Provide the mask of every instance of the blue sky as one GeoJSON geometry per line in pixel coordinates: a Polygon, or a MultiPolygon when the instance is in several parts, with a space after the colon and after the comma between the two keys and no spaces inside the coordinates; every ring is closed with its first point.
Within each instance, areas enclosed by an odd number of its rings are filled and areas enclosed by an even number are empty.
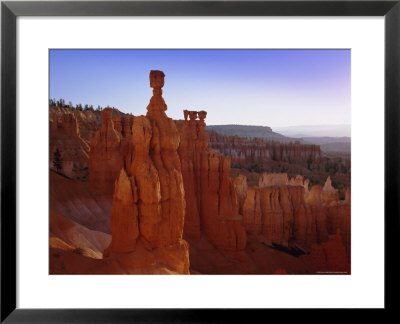
{"type": "Polygon", "coordinates": [[[303,125],[317,125],[350,124],[351,78],[351,50],[124,50],[50,50],[50,98],[63,98],[67,102],[104,106],[113,106],[125,112],[130,112],[134,115],[144,115],[152,93],[149,83],[149,71],[157,69],[162,70],[166,74],[163,95],[168,107],[167,115],[175,119],[183,119],[183,109],[208,111],[206,124],[232,124],[261,125],[275,127],[303,125]]]}

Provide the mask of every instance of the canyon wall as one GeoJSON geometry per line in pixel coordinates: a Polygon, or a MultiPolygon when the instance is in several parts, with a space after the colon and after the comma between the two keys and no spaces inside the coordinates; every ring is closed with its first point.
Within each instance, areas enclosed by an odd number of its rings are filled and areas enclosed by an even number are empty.
{"type": "Polygon", "coordinates": [[[302,165],[310,170],[319,169],[321,164],[323,155],[318,145],[305,145],[298,142],[290,143],[281,143],[277,141],[272,141],[259,138],[244,138],[236,136],[228,136],[213,132],[209,132],[209,146],[219,152],[225,155],[229,155],[233,158],[231,163],[246,167],[252,164],[262,165],[269,161],[279,161],[302,165]]]}
{"type": "MultiPolygon", "coordinates": [[[[60,119],[64,115],[73,114],[78,122],[78,128],[80,137],[89,142],[89,133],[92,131],[96,131],[100,128],[101,124],[101,117],[100,110],[93,110],[89,109],[85,110],[80,110],[73,108],[69,107],[49,106],[50,119],[56,115],[60,119]]],[[[121,114],[123,113],[115,111],[116,114],[121,114]]]]}
{"type": "MultiPolygon", "coordinates": [[[[52,116],[57,115],[59,119],[64,115],[70,114],[74,115],[78,123],[78,128],[80,136],[83,140],[89,141],[91,132],[97,131],[100,129],[102,121],[101,113],[102,109],[87,109],[81,110],[77,109],[67,106],[62,107],[50,106],[49,109],[50,115],[50,119],[52,119],[52,116]]],[[[112,116],[115,117],[132,116],[122,112],[117,109],[113,108],[112,111],[112,116]]]]}
{"type": "Polygon", "coordinates": [[[244,138],[236,136],[226,136],[213,131],[209,133],[209,147],[225,155],[231,155],[233,168],[242,168],[259,173],[264,171],[268,172],[289,173],[292,175],[300,174],[310,177],[315,182],[321,182],[329,175],[335,175],[335,181],[342,183],[346,186],[350,185],[350,181],[351,163],[348,157],[338,155],[334,156],[322,152],[319,145],[310,145],[300,144],[299,142],[285,143],[258,138],[244,138]]]}

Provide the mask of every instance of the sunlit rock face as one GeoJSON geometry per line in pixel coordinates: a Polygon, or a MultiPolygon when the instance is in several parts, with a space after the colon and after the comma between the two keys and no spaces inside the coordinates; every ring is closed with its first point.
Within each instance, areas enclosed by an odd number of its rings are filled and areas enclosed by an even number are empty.
{"type": "Polygon", "coordinates": [[[186,198],[186,209],[185,234],[192,238],[199,238],[203,232],[218,249],[238,251],[243,250],[246,244],[246,233],[244,228],[241,224],[242,218],[239,212],[239,206],[235,189],[233,182],[230,178],[230,156],[224,156],[208,147],[208,137],[204,130],[206,111],[192,111],[184,110],[184,120],[176,122],[181,136],[181,140],[178,152],[180,157],[186,198]]]}
{"type": "Polygon", "coordinates": [[[287,173],[268,173],[264,172],[260,178],[259,181],[259,187],[278,186],[285,186],[289,184],[289,181],[287,173]]]}
{"type": "Polygon", "coordinates": [[[132,125],[135,118],[131,115],[123,114],[117,110],[108,107],[101,110],[101,124],[100,129],[89,133],[90,144],[89,161],[89,182],[91,186],[108,194],[111,196],[114,191],[114,181],[118,178],[121,168],[131,161],[125,159],[130,159],[130,144],[132,132],[132,125]]]}
{"type": "MultiPolygon", "coordinates": [[[[147,108],[147,116],[132,117],[128,120],[123,120],[116,128],[108,110],[103,111],[104,122],[100,132],[94,135],[91,142],[101,157],[111,164],[104,167],[110,173],[96,184],[107,192],[110,179],[114,177],[114,184],[112,210],[110,225],[112,234],[112,239],[110,244],[104,252],[104,256],[112,259],[125,260],[125,267],[140,268],[145,268],[152,273],[158,273],[160,267],[165,267],[171,271],[179,273],[189,273],[188,244],[182,239],[186,206],[180,160],[177,151],[180,139],[177,129],[173,120],[167,117],[165,112],[167,107],[162,97],[162,87],[164,83],[164,74],[160,71],[150,71],[150,83],[153,88],[153,95],[147,108]],[[126,252],[132,256],[126,257],[126,252]]],[[[97,162],[93,160],[94,168],[98,167],[98,173],[103,172],[97,162]]],[[[96,183],[95,174],[92,181],[96,183]]]]}
{"type": "Polygon", "coordinates": [[[322,229],[326,227],[326,214],[306,204],[304,200],[304,188],[301,186],[287,186],[272,186],[248,188],[246,199],[243,206],[243,224],[248,232],[255,235],[261,236],[266,243],[287,246],[294,246],[295,244],[303,248],[307,248],[312,244],[324,239],[326,234],[322,229]]]}

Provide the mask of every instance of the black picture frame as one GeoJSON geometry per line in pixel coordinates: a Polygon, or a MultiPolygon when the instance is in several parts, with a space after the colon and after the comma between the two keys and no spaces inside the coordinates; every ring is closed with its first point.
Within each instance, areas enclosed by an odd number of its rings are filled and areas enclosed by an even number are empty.
{"type": "MultiPolygon", "coordinates": [[[[204,310],[184,309],[21,309],[16,308],[16,152],[16,18],[20,16],[385,16],[385,192],[385,312],[397,309],[398,269],[395,265],[398,254],[398,243],[400,224],[399,201],[399,157],[400,153],[399,140],[400,116],[399,110],[400,94],[400,1],[320,1],[262,1],[126,1],[122,2],[104,1],[99,2],[95,1],[1,1],[1,8],[1,320],[10,323],[87,323],[91,322],[112,323],[144,323],[153,322],[158,323],[241,322],[243,316],[252,322],[272,320],[266,309],[251,310],[237,309],[233,310],[225,309],[204,310]]],[[[381,320],[382,310],[377,310],[378,316],[381,320]]],[[[302,310],[300,314],[310,315],[302,310]]]]}

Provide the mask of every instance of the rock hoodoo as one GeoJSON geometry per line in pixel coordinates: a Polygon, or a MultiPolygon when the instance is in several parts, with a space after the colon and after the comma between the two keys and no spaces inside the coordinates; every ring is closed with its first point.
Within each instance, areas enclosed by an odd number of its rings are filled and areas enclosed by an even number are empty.
{"type": "Polygon", "coordinates": [[[285,173],[267,173],[265,171],[259,179],[259,187],[276,186],[285,186],[289,185],[288,175],[285,173]]]}
{"type": "Polygon", "coordinates": [[[50,122],[50,128],[52,135],[61,129],[64,132],[66,136],[73,137],[80,136],[79,127],[79,125],[77,119],[74,114],[70,113],[71,114],[63,114],[59,119],[56,113],[55,112],[52,114],[52,118],[53,117],[50,122]]]}
{"type": "MultiPolygon", "coordinates": [[[[122,118],[121,123],[115,123],[107,109],[103,110],[103,124],[101,130],[92,137],[91,145],[94,149],[94,154],[99,156],[106,163],[105,170],[112,170],[107,176],[116,179],[114,189],[111,220],[112,241],[104,253],[104,257],[117,258],[127,260],[126,254],[122,257],[122,253],[129,253],[129,266],[142,268],[151,273],[158,273],[161,267],[177,273],[189,273],[188,244],[182,239],[185,213],[185,202],[180,160],[177,151],[179,144],[179,135],[173,120],[167,117],[165,113],[167,107],[162,97],[162,87],[164,83],[164,73],[160,71],[150,71],[150,84],[153,89],[153,95],[147,108],[147,116],[132,117],[128,120],[122,118]],[[118,174],[115,169],[119,166],[118,174]]],[[[105,178],[102,183],[97,184],[107,190],[109,179],[105,178]]],[[[97,169],[99,173],[105,171],[97,169]]]]}
{"type": "Polygon", "coordinates": [[[120,170],[124,166],[129,165],[130,161],[130,143],[132,135],[132,128],[134,117],[130,115],[113,115],[114,110],[108,107],[101,110],[101,117],[102,121],[100,130],[95,132],[90,133],[89,173],[89,182],[91,186],[108,194],[112,195],[114,188],[114,181],[118,178],[120,170]]]}
{"type": "Polygon", "coordinates": [[[203,111],[192,111],[184,110],[184,121],[176,121],[181,137],[181,141],[178,152],[180,156],[186,199],[186,207],[185,233],[190,238],[199,238],[202,231],[216,247],[222,250],[228,250],[239,251],[244,249],[246,244],[246,233],[244,228],[241,224],[242,218],[239,212],[239,207],[233,182],[230,178],[230,156],[224,156],[208,147],[208,137],[205,131],[205,120],[207,113],[203,111]]]}
{"type": "MultiPolygon", "coordinates": [[[[258,187],[249,187],[242,208],[243,224],[248,234],[256,236],[265,243],[297,248],[308,251],[312,245],[318,244],[328,241],[328,235],[335,235],[338,229],[346,247],[350,247],[350,189],[347,189],[347,200],[339,200],[338,191],[332,187],[329,176],[323,188],[319,185],[312,186],[310,191],[308,190],[309,180],[305,180],[300,176],[293,178],[289,182],[286,174],[264,174],[260,179],[258,187]]],[[[241,188],[240,181],[235,181],[235,185],[241,188]]]]}

